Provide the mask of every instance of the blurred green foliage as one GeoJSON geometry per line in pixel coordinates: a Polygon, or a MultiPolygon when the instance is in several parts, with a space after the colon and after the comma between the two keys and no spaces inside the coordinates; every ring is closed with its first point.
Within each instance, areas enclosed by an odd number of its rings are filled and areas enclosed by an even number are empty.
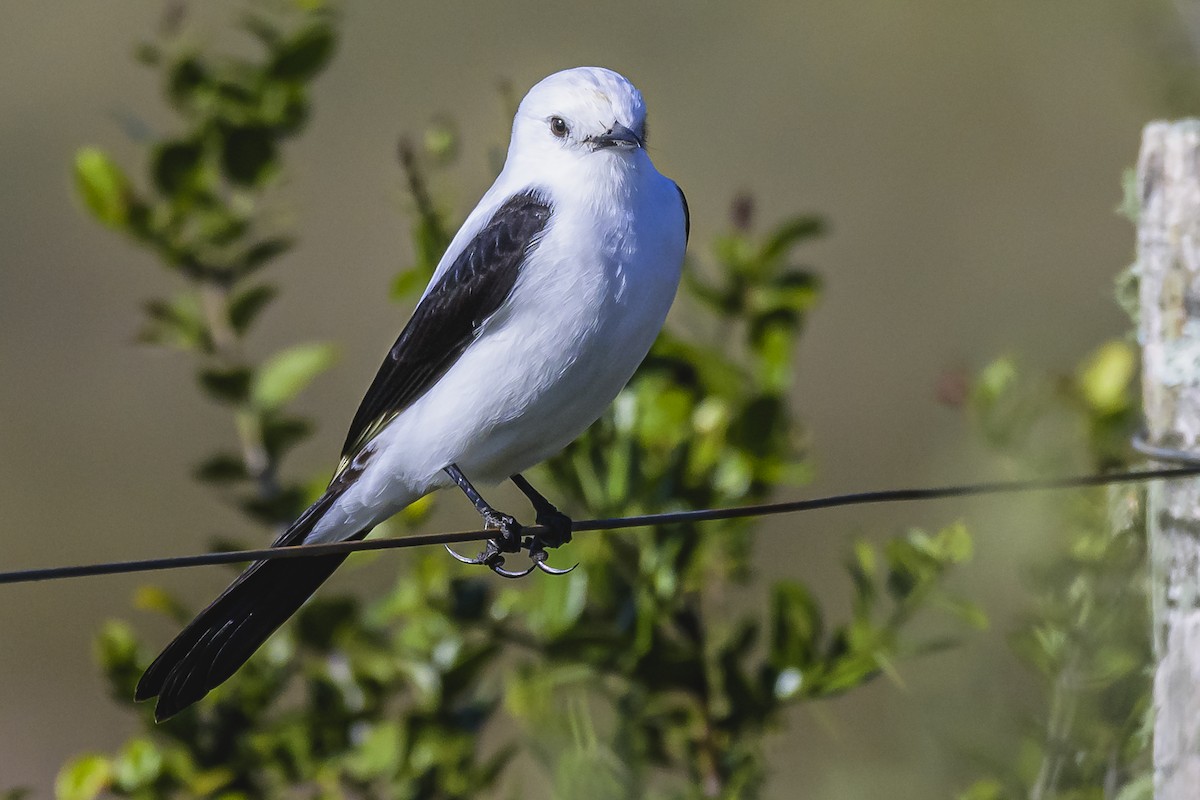
{"type": "MultiPolygon", "coordinates": [[[[960,524],[932,534],[913,530],[880,546],[859,542],[849,552],[849,618],[835,621],[804,583],[787,580],[765,588],[751,582],[752,522],[734,520],[578,537],[568,550],[582,565],[567,577],[508,584],[435,553],[418,557],[389,594],[372,601],[322,594],[309,603],[233,677],[196,706],[157,726],[149,707],[132,704],[133,688],[151,653],[127,622],[110,621],[97,638],[97,653],[115,701],[138,713],[144,729],[114,754],[86,753],[63,767],[55,793],[64,800],[88,800],[101,794],[139,798],[220,797],[468,798],[494,792],[516,753],[532,754],[562,798],[754,798],[768,775],[762,743],[796,704],[836,696],[895,670],[898,658],[947,646],[947,638],[913,639],[909,628],[916,615],[933,607],[975,626],[984,624],[978,608],[943,591],[945,573],[970,557],[971,540],[960,524]]],[[[142,48],[143,58],[162,73],[183,131],[151,146],[150,189],[142,191],[100,150],[83,149],[75,162],[79,192],[96,219],[129,235],[187,280],[179,297],[149,303],[143,341],[181,349],[199,359],[199,386],[233,411],[241,450],[215,454],[197,468],[196,478],[229,488],[250,518],[285,522],[303,498],[303,483],[281,484],[278,461],[309,429],[285,407],[332,359],[328,345],[300,345],[250,365],[241,344],[278,291],[257,273],[292,244],[285,235],[261,233],[263,201],[282,173],[282,142],[302,128],[310,83],[333,51],[337,19],[312,2],[257,11],[241,24],[263,53],[249,60],[157,45],[142,48]]],[[[824,228],[817,217],[795,217],[759,233],[751,200],[735,201],[730,229],[714,241],[711,260],[690,264],[682,302],[699,333],[666,333],[605,417],[543,468],[553,499],[578,516],[615,516],[758,502],[807,478],[803,433],[786,402],[796,341],[820,293],[817,278],[792,255],[824,228]]],[[[460,146],[452,125],[441,123],[418,146],[402,143],[401,160],[413,206],[414,263],[393,284],[397,298],[412,300],[432,272],[455,225],[428,189],[428,176],[452,161],[460,146]]],[[[183,623],[191,612],[165,589],[145,586],[136,597],[137,606],[183,623]]]]}
{"type": "Polygon", "coordinates": [[[161,41],[138,48],[138,59],[161,73],[166,100],[177,120],[178,129],[149,146],[144,189],[99,148],[83,147],[75,157],[74,176],[79,196],[94,217],[154,253],[162,264],[184,280],[176,296],[145,301],[140,342],[183,350],[197,359],[197,382],[211,399],[233,408],[239,450],[215,452],[196,467],[196,478],[228,490],[244,510],[272,526],[290,522],[309,494],[305,486],[279,478],[282,456],[310,434],[309,422],[287,411],[287,404],[333,362],[334,350],[327,344],[300,344],[253,365],[244,354],[246,337],[277,294],[275,287],[259,280],[258,273],[291,248],[293,240],[271,219],[271,192],[282,176],[282,145],[302,130],[308,117],[311,81],[325,68],[336,46],[336,29],[333,14],[319,3],[254,5],[242,18],[237,31],[250,41],[253,56],[220,56],[198,50],[175,34],[183,6],[176,6],[161,41]]]}
{"type": "MultiPolygon", "coordinates": [[[[1011,766],[962,793],[962,800],[1051,800],[1135,800],[1152,797],[1148,718],[1153,670],[1142,488],[1118,486],[1076,493],[1058,503],[1060,518],[1051,558],[1032,567],[1028,581],[1033,596],[1024,618],[1009,638],[1015,654],[1042,679],[1045,695],[1011,766]]],[[[1098,348],[1073,376],[1050,379],[1024,373],[1013,359],[1002,358],[984,368],[974,386],[970,407],[987,442],[1022,470],[1061,474],[1066,470],[1112,470],[1130,468],[1135,460],[1128,443],[1139,422],[1136,348],[1127,341],[1112,341],[1098,348]]]]}

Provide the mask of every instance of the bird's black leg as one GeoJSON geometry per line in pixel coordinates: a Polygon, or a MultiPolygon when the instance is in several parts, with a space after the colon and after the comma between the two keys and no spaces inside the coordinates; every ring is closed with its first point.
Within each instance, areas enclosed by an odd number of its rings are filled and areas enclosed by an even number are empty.
{"type": "Polygon", "coordinates": [[[465,558],[447,546],[447,550],[460,561],[471,564],[483,564],[504,577],[517,578],[526,576],[537,566],[536,562],[525,571],[514,572],[503,569],[504,559],[503,553],[517,553],[522,549],[521,525],[510,515],[497,511],[488,504],[456,465],[452,464],[444,470],[455,482],[473,504],[482,517],[485,529],[499,531],[499,536],[488,540],[484,550],[474,559],[465,558]]]}
{"type": "Polygon", "coordinates": [[[510,477],[512,481],[530,501],[535,510],[537,523],[545,527],[550,531],[550,535],[540,537],[546,547],[554,548],[570,542],[572,538],[572,520],[564,514],[541,494],[520,474],[515,474],[510,477]]]}
{"type": "Polygon", "coordinates": [[[547,553],[545,548],[556,548],[571,541],[572,527],[572,520],[560,511],[541,494],[521,474],[513,474],[510,480],[524,493],[534,507],[538,525],[548,528],[549,534],[536,534],[529,537],[526,543],[532,560],[539,569],[550,574],[566,574],[576,567],[563,570],[555,569],[546,565],[547,553]]]}

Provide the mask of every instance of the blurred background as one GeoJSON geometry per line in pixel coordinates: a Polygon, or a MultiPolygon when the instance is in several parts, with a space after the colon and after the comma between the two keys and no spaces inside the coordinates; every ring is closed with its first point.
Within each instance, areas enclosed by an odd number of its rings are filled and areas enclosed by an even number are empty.
{"type": "MultiPolygon", "coordinates": [[[[290,181],[280,193],[302,242],[271,274],[284,293],[264,321],[263,350],[298,340],[334,340],[340,363],[300,400],[320,431],[291,461],[291,469],[316,474],[330,469],[348,418],[407,313],[388,298],[389,282],[410,254],[396,138],[448,116],[465,132],[459,165],[437,190],[465,212],[492,179],[491,150],[508,139],[502,81],[522,92],[550,71],[583,64],[610,65],[636,82],[650,105],[652,157],[688,193],[694,249],[728,228],[732,197],[749,192],[763,225],[800,211],[827,217],[832,233],[803,253],[825,280],[824,296],[802,342],[794,404],[810,429],[816,478],[804,495],[994,478],[1006,469],[982,451],[961,412],[937,401],[948,376],[1012,352],[1033,368],[1067,372],[1101,342],[1124,334],[1130,323],[1112,300],[1113,276],[1132,259],[1133,229],[1116,215],[1122,171],[1135,162],[1141,126],[1151,119],[1188,113],[1192,58],[1181,8],[1166,2],[1110,3],[1069,0],[968,4],[946,0],[837,2],[471,4],[428,1],[347,3],[338,57],[317,84],[311,127],[289,150],[290,181]]],[[[155,74],[133,62],[133,47],[157,29],[163,3],[8,0],[0,33],[0,244],[0,569],[187,553],[241,522],[188,476],[196,460],[232,435],[227,415],[200,399],[187,362],[136,346],[138,304],[173,285],[152,259],[87,219],[72,196],[68,167],[78,146],[97,143],[132,168],[140,157],[137,141],[170,125],[155,74]]],[[[947,653],[901,664],[904,686],[881,680],[851,697],[792,715],[788,732],[772,740],[770,797],[946,797],[977,774],[979,754],[1004,754],[1028,716],[1032,677],[1008,654],[1004,636],[1021,604],[1022,579],[1046,540],[1044,497],[850,509],[770,521],[758,546],[763,578],[796,575],[836,598],[844,595],[839,566],[851,535],[879,536],[964,519],[977,535],[976,558],[956,579],[992,616],[992,627],[947,653]]],[[[103,619],[128,615],[135,575],[0,588],[0,788],[24,784],[49,797],[54,772],[71,753],[114,747],[134,726],[110,704],[90,654],[91,638],[103,619]]],[[[198,569],[159,578],[199,604],[225,584],[224,572],[198,569]]],[[[471,527],[475,517],[467,504],[445,503],[431,526],[471,527]]],[[[212,2],[192,11],[197,30],[226,23],[233,4],[212,2]]],[[[357,583],[386,585],[391,561],[381,560],[357,583]]],[[[153,619],[147,635],[165,641],[170,628],[153,619]]]]}

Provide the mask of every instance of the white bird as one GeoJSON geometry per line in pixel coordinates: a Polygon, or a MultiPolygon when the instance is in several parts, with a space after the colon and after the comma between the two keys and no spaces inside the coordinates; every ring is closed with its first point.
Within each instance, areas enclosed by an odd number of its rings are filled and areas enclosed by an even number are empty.
{"type": "MultiPolygon", "coordinates": [[[[376,525],[433,490],[457,482],[497,534],[475,560],[506,576],[519,576],[502,570],[503,553],[528,548],[534,565],[545,569],[545,550],[570,540],[570,522],[518,474],[559,451],[596,420],[632,376],[662,327],[679,283],[689,224],[686,202],[678,185],[658,172],[646,152],[646,109],[639,91],[619,73],[603,68],[577,68],[553,74],[534,86],[519,105],[504,168],[450,243],[416,309],[377,374],[352,421],[338,467],[325,493],[273,543],[278,546],[361,539],[376,525]],[[515,519],[488,506],[471,483],[496,484],[510,477],[529,498],[551,536],[523,538],[515,519]]],[[[255,562],[170,643],[140,678],[136,699],[158,698],[155,714],[161,721],[193,703],[227,679],[334,572],[345,555],[255,562]]]]}

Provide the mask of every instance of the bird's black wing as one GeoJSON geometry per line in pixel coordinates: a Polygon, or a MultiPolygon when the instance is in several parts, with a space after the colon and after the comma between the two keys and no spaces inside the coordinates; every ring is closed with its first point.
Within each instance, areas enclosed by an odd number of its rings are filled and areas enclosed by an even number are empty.
{"type": "Polygon", "coordinates": [[[685,241],[690,238],[690,211],[686,197],[681,187],[677,184],[675,184],[677,190],[679,194],[683,209],[685,225],[685,241]]]}
{"type": "Polygon", "coordinates": [[[442,376],[477,335],[484,322],[504,303],[516,282],[522,263],[538,242],[550,219],[552,207],[539,193],[531,189],[507,200],[465,248],[420,302],[378,372],[354,416],[343,447],[341,471],[367,442],[442,376]]]}

